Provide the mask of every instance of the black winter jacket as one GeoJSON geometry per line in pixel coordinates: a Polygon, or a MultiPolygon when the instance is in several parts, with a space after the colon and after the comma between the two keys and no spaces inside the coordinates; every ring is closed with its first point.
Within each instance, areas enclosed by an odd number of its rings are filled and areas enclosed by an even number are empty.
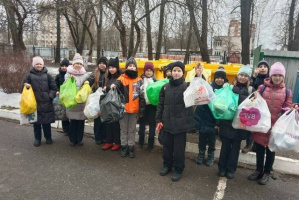
{"type": "MultiPolygon", "coordinates": [[[[219,133],[221,137],[226,137],[232,139],[238,139],[245,140],[250,132],[245,130],[238,129],[234,129],[232,126],[232,121],[234,120],[219,120],[220,124],[220,131],[219,133]]],[[[233,92],[237,94],[239,94],[239,100],[238,105],[239,105],[247,98],[249,94],[247,86],[243,84],[237,83],[237,85],[233,87],[233,92]]],[[[257,91],[253,88],[252,88],[252,92],[257,91]]]]}
{"type": "Polygon", "coordinates": [[[40,124],[44,124],[53,123],[55,122],[55,118],[54,107],[52,101],[55,97],[56,95],[57,87],[53,79],[47,72],[48,70],[44,67],[40,72],[35,70],[32,66],[29,73],[25,78],[23,83],[27,83],[31,84],[37,103],[37,123],[40,124]]]}
{"type": "Polygon", "coordinates": [[[65,79],[64,77],[66,73],[66,70],[65,72],[60,70],[62,69],[60,67],[59,69],[59,74],[56,75],[55,80],[56,85],[58,89],[59,90],[60,90],[60,86],[64,83],[65,79]]]}
{"type": "Polygon", "coordinates": [[[255,77],[251,77],[252,81],[251,86],[253,86],[257,91],[257,89],[260,85],[264,84],[264,80],[265,78],[269,78],[269,74],[263,75],[262,74],[258,74],[256,78],[255,77]]]}
{"type": "Polygon", "coordinates": [[[193,118],[194,116],[193,107],[184,108],[185,106],[183,94],[185,90],[186,90],[188,86],[183,77],[174,81],[172,77],[170,77],[170,82],[164,85],[160,91],[159,102],[157,106],[156,121],[157,123],[162,122],[164,130],[172,134],[176,134],[180,133],[185,132],[194,128],[193,118]]]}

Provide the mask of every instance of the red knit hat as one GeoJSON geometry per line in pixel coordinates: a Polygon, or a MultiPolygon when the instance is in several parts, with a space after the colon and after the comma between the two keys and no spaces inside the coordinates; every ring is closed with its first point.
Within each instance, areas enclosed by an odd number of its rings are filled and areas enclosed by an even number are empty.
{"type": "Polygon", "coordinates": [[[144,66],[144,71],[146,71],[147,69],[151,69],[154,73],[154,66],[152,62],[146,62],[144,66]]]}

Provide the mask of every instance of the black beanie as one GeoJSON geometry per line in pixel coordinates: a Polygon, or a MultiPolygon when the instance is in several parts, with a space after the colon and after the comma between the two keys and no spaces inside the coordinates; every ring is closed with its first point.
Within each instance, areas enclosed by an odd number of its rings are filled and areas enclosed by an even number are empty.
{"type": "Polygon", "coordinates": [[[115,68],[119,69],[119,60],[117,56],[115,59],[111,58],[110,59],[108,63],[108,67],[110,66],[117,67],[115,68]]]}
{"type": "Polygon", "coordinates": [[[219,67],[215,72],[214,77],[214,81],[216,78],[220,78],[219,77],[224,79],[225,81],[226,79],[226,72],[222,66],[221,65],[222,68],[219,67]]]}
{"type": "Polygon", "coordinates": [[[102,61],[107,67],[107,61],[108,61],[106,57],[100,57],[97,64],[98,66],[102,61]]]}
{"type": "Polygon", "coordinates": [[[66,57],[63,61],[62,59],[62,63],[61,61],[60,66],[67,66],[67,68],[70,64],[68,59],[67,61],[66,57]]]}
{"type": "Polygon", "coordinates": [[[169,63],[168,65],[164,67],[163,71],[166,72],[168,70],[172,70],[173,64],[174,63],[169,63]]]}
{"type": "Polygon", "coordinates": [[[185,72],[185,66],[182,62],[178,61],[177,61],[173,63],[171,67],[171,71],[172,71],[174,67],[178,67],[182,69],[183,73],[185,72]]]}
{"type": "Polygon", "coordinates": [[[258,63],[257,67],[261,66],[259,65],[265,65],[268,69],[268,73],[270,68],[270,67],[268,62],[266,60],[262,60],[258,63]]]}

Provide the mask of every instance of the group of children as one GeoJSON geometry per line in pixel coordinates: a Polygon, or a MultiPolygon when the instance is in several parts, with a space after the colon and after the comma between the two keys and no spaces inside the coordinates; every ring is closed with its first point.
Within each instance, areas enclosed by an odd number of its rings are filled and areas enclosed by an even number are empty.
{"type": "MultiPolygon", "coordinates": [[[[28,89],[32,86],[36,98],[38,119],[34,125],[35,146],[41,146],[41,126],[43,129],[47,145],[52,143],[50,123],[56,121],[52,101],[59,93],[59,87],[70,78],[74,78],[78,91],[86,80],[95,92],[100,86],[106,95],[111,89],[116,89],[125,96],[125,111],[124,116],[120,121],[111,123],[102,123],[100,117],[94,119],[94,132],[96,144],[103,144],[102,149],[106,150],[110,149],[114,151],[121,149],[121,156],[135,158],[135,131],[137,122],[139,118],[139,148],[143,148],[145,135],[145,124],[149,125],[148,149],[152,150],[154,146],[154,139],[156,127],[163,127],[163,167],[160,171],[160,175],[164,176],[174,169],[172,180],[177,182],[181,178],[185,165],[186,132],[194,127],[191,122],[195,121],[196,127],[199,131],[199,153],[195,163],[200,164],[204,162],[207,144],[208,146],[206,165],[213,166],[216,136],[218,133],[222,143],[218,166],[220,177],[234,178],[242,140],[248,139],[247,147],[252,146],[252,138],[256,146],[257,167],[255,172],[247,178],[251,180],[259,180],[259,184],[267,184],[269,180],[269,175],[274,162],[275,154],[268,149],[270,130],[267,134],[261,133],[252,133],[232,127],[232,120],[216,120],[207,105],[200,105],[196,107],[195,114],[193,107],[185,107],[183,94],[189,85],[184,79],[185,65],[179,61],[169,64],[165,69],[165,77],[169,79],[169,83],[165,84],[162,88],[159,95],[159,102],[157,106],[151,105],[147,98],[146,89],[147,85],[156,81],[154,74],[154,65],[150,62],[146,62],[144,66],[144,72],[139,78],[137,68],[137,63],[133,57],[129,58],[126,63],[124,72],[120,71],[118,57],[108,60],[104,57],[99,58],[95,72],[90,77],[86,72],[83,66],[83,60],[81,55],[76,53],[71,64],[65,58],[61,63],[58,74],[54,80],[48,75],[42,57],[34,57],[30,71],[23,82],[28,89]],[[264,166],[264,155],[266,151],[266,162],[264,166]]],[[[252,93],[260,92],[263,88],[262,96],[267,102],[271,115],[271,124],[273,125],[280,115],[282,106],[292,107],[292,93],[287,96],[284,82],[285,68],[281,63],[276,63],[271,66],[265,61],[261,61],[252,77],[252,69],[247,64],[241,67],[236,78],[231,86],[234,93],[239,94],[239,105],[252,93]]],[[[71,146],[82,146],[85,118],[83,112],[85,104],[80,102],[74,107],[65,110],[69,120],[62,121],[63,131],[69,138],[71,146]]],[[[228,84],[224,67],[219,67],[215,74],[211,85],[214,91],[228,84]]],[[[203,68],[199,62],[195,68],[196,76],[204,78],[202,74],[203,68]]]]}

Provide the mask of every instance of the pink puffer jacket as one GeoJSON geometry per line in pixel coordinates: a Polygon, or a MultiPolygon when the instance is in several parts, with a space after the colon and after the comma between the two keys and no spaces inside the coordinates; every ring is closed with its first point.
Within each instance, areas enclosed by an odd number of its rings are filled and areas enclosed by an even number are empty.
{"type": "MultiPolygon", "coordinates": [[[[264,80],[264,84],[267,86],[262,94],[262,96],[266,101],[270,111],[271,115],[271,127],[272,127],[280,116],[281,111],[286,97],[286,90],[285,83],[282,83],[278,86],[274,86],[274,85],[270,83],[270,78],[268,78],[264,80]]],[[[269,142],[271,129],[266,134],[264,133],[253,132],[252,135],[252,139],[257,143],[266,147],[266,145],[267,147],[269,142]]],[[[286,101],[285,107],[291,107],[292,105],[292,92],[290,91],[289,95],[286,101]]],[[[263,84],[258,87],[258,93],[263,88],[263,84]]]]}

